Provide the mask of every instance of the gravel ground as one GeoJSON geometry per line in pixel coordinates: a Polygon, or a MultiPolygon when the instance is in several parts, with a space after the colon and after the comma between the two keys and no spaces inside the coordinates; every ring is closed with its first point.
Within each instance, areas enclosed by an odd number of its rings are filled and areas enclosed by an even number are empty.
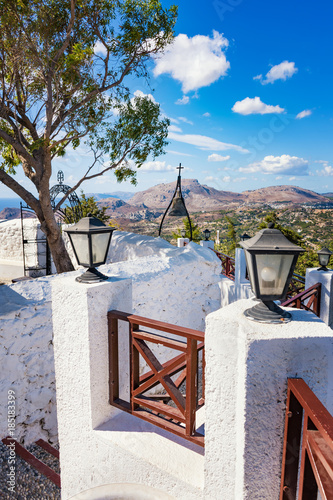
{"type": "MultiPolygon", "coordinates": [[[[8,449],[0,440],[0,500],[60,500],[60,489],[49,480],[34,469],[18,456],[16,458],[16,481],[15,492],[8,491],[7,486],[9,467],[7,462],[8,458],[8,449]]],[[[59,473],[59,462],[56,458],[49,454],[39,447],[35,445],[31,445],[26,447],[28,451],[35,455],[36,457],[59,473]]]]}

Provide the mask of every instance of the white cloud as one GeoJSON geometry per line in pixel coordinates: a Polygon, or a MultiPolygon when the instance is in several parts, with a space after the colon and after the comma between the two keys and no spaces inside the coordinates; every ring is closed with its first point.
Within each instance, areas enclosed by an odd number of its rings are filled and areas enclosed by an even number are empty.
{"type": "Polygon", "coordinates": [[[169,151],[165,151],[168,153],[182,156],[193,157],[193,155],[191,154],[184,153],[172,150],[167,150],[169,151]]]}
{"type": "Polygon", "coordinates": [[[222,182],[227,183],[229,183],[231,181],[231,177],[229,176],[225,176],[222,178],[222,182]]]}
{"type": "Polygon", "coordinates": [[[260,172],[266,174],[295,175],[294,176],[304,175],[308,175],[308,161],[301,158],[295,156],[285,155],[275,157],[271,155],[264,158],[264,159],[258,162],[250,164],[246,167],[239,168],[239,171],[249,173],[260,172]]]}
{"type": "Polygon", "coordinates": [[[244,177],[237,177],[239,178],[235,178],[234,177],[233,182],[242,182],[246,180],[248,178],[244,177]]]}
{"type": "Polygon", "coordinates": [[[212,154],[208,156],[208,161],[213,162],[215,162],[226,161],[230,159],[230,156],[224,156],[217,154],[212,154]]]}
{"type": "Polygon", "coordinates": [[[178,121],[179,120],[190,125],[193,125],[193,122],[189,120],[185,117],[178,117],[178,121]]]}
{"type": "MultiPolygon", "coordinates": [[[[140,90],[136,90],[134,93],[134,97],[148,97],[152,102],[156,103],[156,101],[152,94],[146,94],[140,90]]],[[[132,101],[133,103],[133,98],[132,101]]]]}
{"type": "Polygon", "coordinates": [[[208,112],[206,112],[202,115],[205,117],[209,117],[212,115],[208,112]]]}
{"type": "Polygon", "coordinates": [[[150,161],[145,163],[140,167],[140,171],[149,172],[147,171],[163,172],[172,171],[176,171],[175,167],[171,165],[166,165],[166,161],[150,161]]]}
{"type": "Polygon", "coordinates": [[[276,176],[275,178],[276,180],[280,180],[284,177],[280,176],[276,176]]]}
{"type": "Polygon", "coordinates": [[[211,182],[218,182],[219,180],[219,179],[213,176],[209,176],[205,177],[204,181],[211,182]]]}
{"type": "Polygon", "coordinates": [[[303,110],[303,111],[297,114],[296,119],[302,119],[311,115],[312,113],[312,111],[310,110],[303,110]]]}
{"type": "Polygon", "coordinates": [[[298,70],[295,66],[294,62],[284,61],[279,64],[274,66],[270,69],[266,75],[265,79],[262,78],[262,75],[258,75],[254,77],[254,80],[260,80],[261,84],[264,85],[271,83],[273,83],[277,80],[281,80],[285,81],[287,78],[291,78],[298,70]]]}
{"type": "Polygon", "coordinates": [[[319,172],[319,175],[324,176],[333,176],[333,167],[329,165],[327,165],[319,172]]]}
{"type": "Polygon", "coordinates": [[[295,176],[291,176],[289,179],[289,181],[293,181],[297,178],[295,176]]]}
{"type": "Polygon", "coordinates": [[[242,153],[248,153],[248,151],[240,146],[226,143],[217,140],[206,136],[201,135],[187,134],[177,134],[170,131],[168,137],[176,141],[196,146],[200,149],[205,150],[222,151],[226,150],[231,149],[238,151],[242,153]]]}
{"type": "Polygon", "coordinates": [[[171,132],[182,132],[182,129],[179,127],[175,125],[170,125],[168,130],[171,132]]]}
{"type": "Polygon", "coordinates": [[[102,43],[102,42],[98,40],[95,44],[94,47],[94,53],[101,56],[106,56],[107,52],[106,48],[105,47],[102,43]]]}
{"type": "Polygon", "coordinates": [[[258,97],[251,98],[247,97],[241,101],[237,101],[234,105],[232,109],[235,113],[238,113],[244,115],[259,114],[264,115],[262,114],[279,113],[283,113],[285,110],[279,106],[268,105],[262,102],[260,98],[258,97]]]}
{"type": "Polygon", "coordinates": [[[185,105],[189,103],[190,99],[188,96],[184,95],[181,99],[178,99],[175,103],[175,104],[180,105],[185,105]]]}
{"type": "Polygon", "coordinates": [[[156,60],[156,65],[153,72],[155,77],[164,74],[170,74],[173,78],[181,83],[183,92],[194,91],[202,87],[208,86],[226,74],[230,66],[226,58],[224,51],[228,46],[229,42],[223,35],[214,30],[212,39],[209,36],[197,35],[190,39],[186,34],[180,34],[175,38],[173,43],[166,48],[162,56],[156,60]]]}

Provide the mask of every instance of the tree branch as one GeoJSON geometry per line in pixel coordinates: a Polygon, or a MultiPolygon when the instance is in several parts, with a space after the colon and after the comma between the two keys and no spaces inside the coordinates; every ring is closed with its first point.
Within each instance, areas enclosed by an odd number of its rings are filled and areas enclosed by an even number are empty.
{"type": "Polygon", "coordinates": [[[67,29],[66,33],[66,37],[62,46],[58,51],[53,60],[51,67],[52,73],[54,69],[56,64],[65,51],[69,44],[72,30],[75,22],[75,0],[71,0],[71,16],[67,29]]]}
{"type": "Polygon", "coordinates": [[[39,220],[43,220],[43,215],[41,209],[39,201],[29,192],[21,185],[8,174],[4,171],[0,169],[0,181],[12,190],[26,202],[35,212],[39,219],[39,220]]]}
{"type": "Polygon", "coordinates": [[[1,137],[9,144],[14,148],[18,155],[19,155],[26,160],[29,165],[30,165],[37,171],[39,170],[38,165],[36,161],[33,156],[30,155],[23,146],[4,131],[4,130],[0,129],[0,137],[1,137]]]}

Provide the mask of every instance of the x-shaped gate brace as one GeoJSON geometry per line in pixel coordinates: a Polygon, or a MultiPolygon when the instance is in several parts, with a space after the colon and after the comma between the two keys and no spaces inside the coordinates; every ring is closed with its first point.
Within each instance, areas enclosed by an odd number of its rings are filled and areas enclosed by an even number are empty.
{"type": "MultiPolygon", "coordinates": [[[[204,444],[202,435],[195,431],[195,416],[198,404],[203,405],[203,398],[198,402],[197,372],[198,364],[198,352],[204,349],[204,333],[199,331],[186,328],[117,311],[108,312],[109,334],[110,404],[150,422],[202,446],[204,444]],[[119,398],[118,320],[129,322],[130,358],[130,402],[119,398]],[[182,352],[183,353],[163,363],[159,361],[146,342],[162,345],[182,352]],[[146,327],[185,338],[185,341],[176,340],[154,333],[144,331],[139,327],[146,327]],[[168,394],[144,396],[144,393],[160,384],[168,394]],[[150,368],[148,372],[140,376],[139,371],[140,354],[150,368]],[[179,387],[186,378],[186,393],[185,398],[179,387]],[[171,400],[175,403],[176,409],[165,403],[171,400]],[[174,382],[171,377],[180,372],[182,372],[174,382]]],[[[204,354],[203,356],[203,371],[204,369],[204,354]]]]}

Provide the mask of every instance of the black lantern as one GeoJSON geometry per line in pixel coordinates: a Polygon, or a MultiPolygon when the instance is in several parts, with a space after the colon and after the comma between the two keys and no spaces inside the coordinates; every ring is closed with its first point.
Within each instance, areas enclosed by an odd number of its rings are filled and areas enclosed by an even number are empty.
{"type": "Polygon", "coordinates": [[[247,233],[243,233],[240,237],[240,240],[243,241],[247,240],[251,238],[252,237],[247,234],[247,233]]]}
{"type": "Polygon", "coordinates": [[[186,231],[187,230],[183,229],[179,232],[181,233],[181,237],[184,238],[186,237],[186,231]]]}
{"type": "Polygon", "coordinates": [[[327,265],[328,265],[332,252],[327,248],[325,247],[317,253],[318,257],[320,266],[322,266],[317,270],[328,271],[327,265]]]}
{"type": "Polygon", "coordinates": [[[272,301],[283,299],[286,295],[296,264],[298,256],[304,249],[292,243],[283,235],[281,231],[274,229],[274,224],[270,224],[270,228],[261,230],[253,237],[239,243],[245,250],[247,267],[252,290],[260,302],[255,306],[244,313],[247,318],[255,321],[271,323],[277,323],[290,321],[292,315],[279,307],[272,301]]]}
{"type": "Polygon", "coordinates": [[[79,264],[88,268],[86,272],[76,278],[76,281],[87,283],[94,283],[106,280],[109,278],[95,269],[95,267],[104,264],[106,260],[112,234],[115,228],[106,225],[98,219],[90,215],[83,218],[76,224],[64,230],[68,235],[76,258],[79,264]]]}
{"type": "Polygon", "coordinates": [[[205,229],[203,232],[205,239],[205,241],[208,241],[210,236],[211,232],[209,229],[205,229]]]}

